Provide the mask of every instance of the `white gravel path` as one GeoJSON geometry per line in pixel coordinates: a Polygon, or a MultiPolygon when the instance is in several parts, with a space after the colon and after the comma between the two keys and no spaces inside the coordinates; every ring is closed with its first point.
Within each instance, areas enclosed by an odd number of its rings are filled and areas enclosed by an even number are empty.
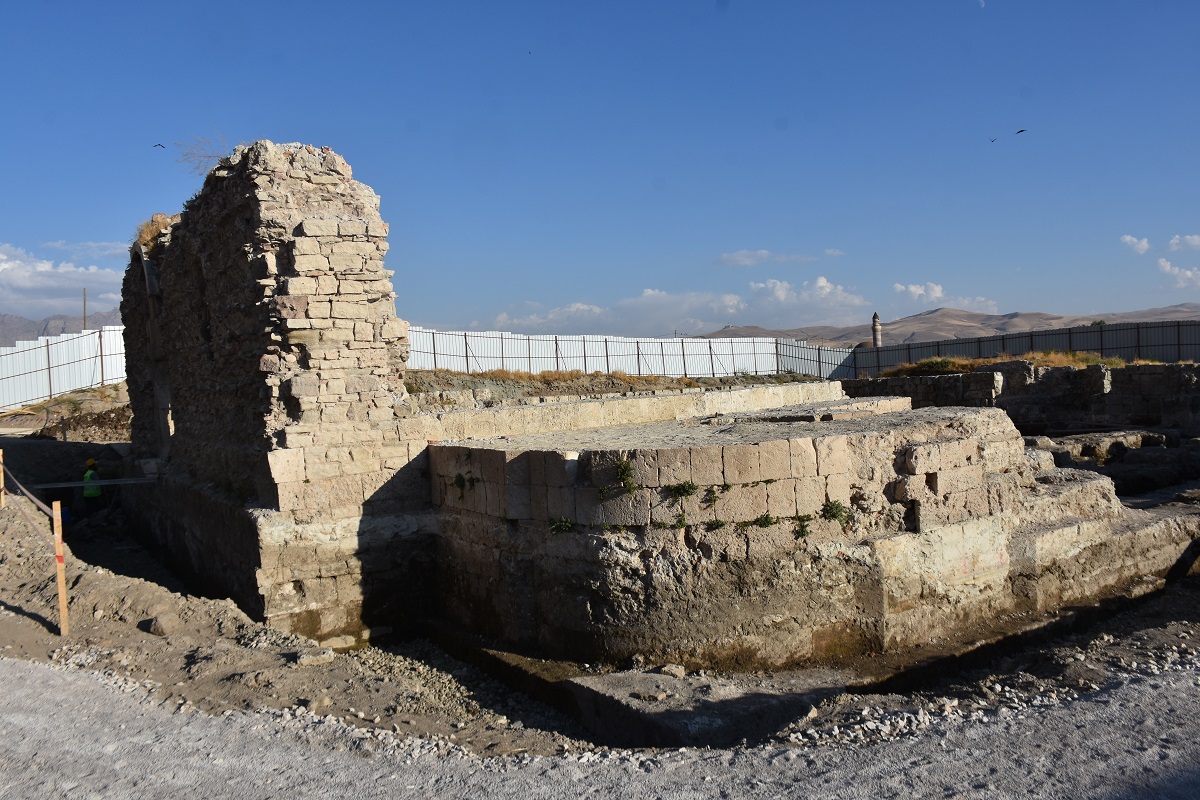
{"type": "Polygon", "coordinates": [[[1191,669],[1151,677],[1137,676],[1091,699],[985,722],[947,718],[916,737],[861,747],[591,753],[556,757],[484,759],[464,754],[452,745],[356,731],[334,722],[276,712],[209,717],[184,706],[181,710],[154,702],[143,687],[117,678],[0,658],[0,798],[185,797],[223,798],[418,797],[558,798],[583,796],[678,799],[700,797],[757,798],[908,798],[913,797],[1200,798],[1200,676],[1191,669]]]}

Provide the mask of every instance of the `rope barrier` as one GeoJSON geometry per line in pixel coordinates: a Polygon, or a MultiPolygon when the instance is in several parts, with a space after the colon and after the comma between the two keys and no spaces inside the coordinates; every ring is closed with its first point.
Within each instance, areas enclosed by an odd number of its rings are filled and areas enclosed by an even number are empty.
{"type": "MultiPolygon", "coordinates": [[[[65,565],[65,551],[63,541],[62,518],[60,501],[55,500],[49,508],[23,487],[4,463],[3,450],[0,448],[0,508],[7,508],[8,482],[12,483],[22,495],[50,517],[53,531],[59,612],[59,632],[61,636],[69,636],[69,601],[66,590],[65,565]]],[[[16,507],[30,529],[36,536],[37,530],[22,507],[16,507]]]]}

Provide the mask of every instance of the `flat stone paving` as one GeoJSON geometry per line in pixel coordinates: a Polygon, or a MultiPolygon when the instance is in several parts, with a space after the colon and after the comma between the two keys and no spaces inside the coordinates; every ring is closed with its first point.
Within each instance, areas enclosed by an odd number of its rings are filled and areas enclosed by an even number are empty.
{"type": "Polygon", "coordinates": [[[875,432],[883,430],[910,428],[923,423],[941,424],[962,419],[963,410],[954,408],[930,408],[913,411],[896,405],[895,398],[881,398],[885,402],[862,401],[837,401],[806,404],[752,413],[741,413],[702,418],[567,431],[454,441],[456,445],[494,449],[505,451],[650,449],[747,444],[768,441],[875,432]]]}

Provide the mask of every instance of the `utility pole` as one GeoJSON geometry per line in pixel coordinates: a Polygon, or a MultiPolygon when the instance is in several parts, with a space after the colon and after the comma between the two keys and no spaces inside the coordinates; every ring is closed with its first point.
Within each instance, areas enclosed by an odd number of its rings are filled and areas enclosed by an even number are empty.
{"type": "Polygon", "coordinates": [[[87,330],[87,292],[86,287],[83,290],[83,319],[82,326],[81,330],[87,330]]]}

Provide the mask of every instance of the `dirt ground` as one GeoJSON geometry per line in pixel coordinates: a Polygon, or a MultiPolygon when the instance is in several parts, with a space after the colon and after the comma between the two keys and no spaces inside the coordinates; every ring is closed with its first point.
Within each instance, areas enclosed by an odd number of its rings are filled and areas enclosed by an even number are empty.
{"type": "MultiPolygon", "coordinates": [[[[117,507],[71,523],[65,535],[71,633],[59,636],[52,536],[47,518],[26,499],[9,495],[7,507],[0,511],[0,639],[3,656],[101,672],[148,685],[160,699],[216,715],[235,710],[278,709],[293,714],[331,715],[356,726],[380,728],[458,745],[476,754],[556,754],[607,749],[571,718],[451,656],[426,640],[413,640],[337,654],[305,639],[276,632],[247,618],[230,601],[195,596],[139,544],[117,507]]],[[[1200,580],[1181,578],[1142,600],[1088,613],[1048,634],[1000,643],[968,656],[943,661],[868,690],[831,696],[764,738],[744,744],[793,748],[856,745],[914,735],[938,716],[987,721],[1094,696],[1133,675],[1151,678],[1167,671],[1200,670],[1200,580]]],[[[68,420],[68,438],[0,437],[6,465],[28,484],[78,479],[89,456],[115,475],[122,449],[96,434],[97,441],[73,441],[88,427],[68,420]]],[[[756,672],[735,677],[751,686],[775,676],[756,672]]],[[[72,506],[71,490],[61,491],[60,500],[72,506]]],[[[644,665],[650,673],[665,665],[644,665]]]]}

